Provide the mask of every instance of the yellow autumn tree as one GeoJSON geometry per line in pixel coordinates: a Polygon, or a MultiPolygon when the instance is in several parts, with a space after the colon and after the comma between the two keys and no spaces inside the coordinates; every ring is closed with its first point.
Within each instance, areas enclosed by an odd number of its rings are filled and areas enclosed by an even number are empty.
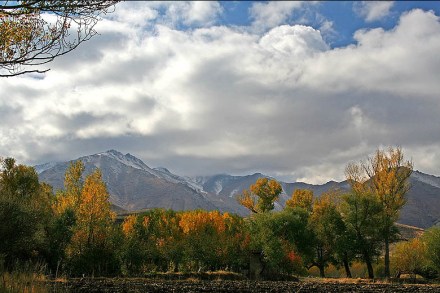
{"type": "Polygon", "coordinates": [[[81,160],[70,162],[68,169],[66,171],[64,181],[64,190],[57,193],[56,200],[53,207],[56,214],[60,215],[66,212],[69,208],[72,212],[77,213],[79,206],[83,185],[81,178],[85,168],[83,163],[81,160]]]}
{"type": "Polygon", "coordinates": [[[286,206],[293,207],[299,207],[304,209],[310,212],[312,210],[312,206],[313,200],[314,195],[312,190],[304,189],[296,189],[293,193],[291,197],[291,198],[286,201],[286,206]]]}
{"type": "Polygon", "coordinates": [[[97,169],[86,177],[81,193],[76,214],[76,222],[72,239],[67,251],[74,273],[91,273],[93,274],[98,272],[102,274],[108,271],[109,264],[107,262],[114,252],[112,247],[111,238],[114,220],[116,216],[110,209],[109,194],[105,185],[102,179],[101,171],[97,169]]]}
{"type": "Polygon", "coordinates": [[[103,242],[109,232],[109,229],[116,216],[110,209],[109,194],[105,185],[102,179],[101,171],[97,168],[94,172],[87,176],[81,194],[81,198],[79,204],[77,224],[78,228],[78,233],[83,234],[80,241],[87,246],[92,246],[103,242]]]}
{"type": "Polygon", "coordinates": [[[249,190],[244,190],[242,194],[237,197],[238,202],[242,205],[247,208],[253,213],[262,213],[267,212],[274,209],[274,203],[279,197],[282,191],[282,187],[280,183],[274,179],[269,180],[268,178],[258,178],[256,183],[250,186],[249,190]]]}

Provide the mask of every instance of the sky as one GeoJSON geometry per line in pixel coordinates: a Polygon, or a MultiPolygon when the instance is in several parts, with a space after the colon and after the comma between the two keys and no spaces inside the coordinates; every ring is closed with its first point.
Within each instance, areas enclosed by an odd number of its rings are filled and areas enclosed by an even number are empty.
{"type": "Polygon", "coordinates": [[[399,145],[418,171],[440,176],[440,2],[405,1],[385,2],[233,2],[128,2],[116,4],[115,11],[105,16],[95,27],[99,34],[72,52],[57,59],[50,65],[51,70],[43,75],[34,74],[0,79],[0,157],[15,157],[19,163],[34,165],[49,162],[64,161],[112,149],[135,155],[151,167],[165,167],[176,174],[191,176],[225,173],[239,175],[260,172],[287,182],[302,181],[315,184],[344,179],[344,169],[348,162],[364,159],[377,149],[399,145]]]}

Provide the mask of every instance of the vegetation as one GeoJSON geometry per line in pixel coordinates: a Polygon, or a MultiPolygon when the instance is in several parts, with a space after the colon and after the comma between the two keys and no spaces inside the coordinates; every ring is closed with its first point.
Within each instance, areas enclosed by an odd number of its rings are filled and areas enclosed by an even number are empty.
{"type": "Polygon", "coordinates": [[[101,14],[108,12],[111,7],[119,1],[104,1],[100,0],[86,1],[69,0],[65,1],[1,1],[0,6],[0,70],[0,77],[9,77],[31,72],[42,73],[49,70],[36,70],[28,69],[32,66],[47,64],[56,58],[73,50],[81,44],[97,34],[94,28],[101,14]],[[52,16],[49,20],[46,15],[52,16]]]}
{"type": "MultiPolygon", "coordinates": [[[[374,215],[375,225],[378,235],[370,235],[372,239],[376,238],[384,243],[384,272],[386,277],[390,278],[390,244],[395,238],[398,232],[394,225],[398,218],[400,210],[406,202],[406,194],[409,189],[409,183],[408,179],[412,172],[413,166],[412,162],[404,160],[403,151],[399,148],[390,148],[386,151],[378,149],[373,156],[368,158],[367,162],[361,162],[358,164],[349,164],[346,169],[346,176],[355,196],[362,197],[367,207],[371,208],[371,215],[374,215]]],[[[370,256],[366,252],[365,256],[369,271],[370,278],[375,277],[367,260],[370,256]]],[[[352,207],[356,208],[356,204],[352,207]]]]}
{"type": "Polygon", "coordinates": [[[274,179],[270,180],[266,178],[258,178],[255,184],[251,185],[249,190],[244,190],[242,194],[238,196],[237,200],[245,207],[249,209],[253,213],[262,213],[267,212],[273,210],[274,206],[274,202],[278,200],[280,193],[281,195],[282,189],[281,184],[274,179]]]}
{"type": "Polygon", "coordinates": [[[351,190],[347,192],[331,189],[316,198],[311,190],[295,190],[283,209],[274,212],[274,204],[283,189],[277,181],[260,178],[238,198],[239,202],[253,212],[246,218],[216,211],[176,211],[157,209],[127,216],[122,222],[117,222],[114,213],[110,210],[109,195],[98,168],[85,177],[83,162],[72,162],[65,175],[64,189],[54,195],[49,185],[39,182],[34,168],[16,164],[12,158],[1,159],[0,188],[0,269],[3,276],[10,276],[21,267],[38,267],[38,273],[59,276],[141,276],[161,272],[203,272],[220,270],[247,274],[252,268],[250,259],[258,259],[261,266],[260,276],[267,279],[280,274],[304,274],[315,266],[323,278],[327,270],[343,268],[347,277],[359,275],[361,263],[365,263],[367,276],[374,279],[375,273],[387,277],[392,273],[398,276],[407,273],[432,278],[437,277],[440,266],[440,228],[432,228],[422,236],[390,247],[398,232],[394,223],[405,200],[405,194],[408,189],[407,180],[413,165],[404,161],[401,149],[390,149],[386,152],[378,151],[367,163],[349,164],[346,171],[351,190]]]}

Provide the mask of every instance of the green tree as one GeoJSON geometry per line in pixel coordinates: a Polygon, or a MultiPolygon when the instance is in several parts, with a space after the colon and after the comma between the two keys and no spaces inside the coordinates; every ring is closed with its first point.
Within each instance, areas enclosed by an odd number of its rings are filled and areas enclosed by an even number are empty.
{"type": "Polygon", "coordinates": [[[437,269],[438,272],[440,272],[440,227],[434,227],[429,229],[423,234],[422,239],[423,241],[426,245],[426,251],[428,258],[431,262],[433,266],[437,269]]]}
{"type": "Polygon", "coordinates": [[[325,269],[330,262],[335,262],[335,255],[338,242],[342,240],[342,236],[345,231],[345,226],[342,217],[337,208],[337,204],[338,192],[335,190],[329,190],[321,195],[321,197],[315,200],[313,204],[311,215],[309,219],[309,226],[314,236],[313,247],[314,252],[310,261],[309,268],[314,266],[318,267],[321,277],[325,277],[325,269]]]}
{"type": "Polygon", "coordinates": [[[0,221],[3,225],[0,225],[0,257],[3,255],[6,266],[10,267],[17,261],[25,261],[43,257],[47,248],[47,229],[48,222],[51,217],[50,203],[52,194],[50,186],[46,184],[40,184],[38,180],[38,175],[32,167],[21,165],[16,165],[15,160],[11,158],[0,159],[0,221]]]}
{"type": "Polygon", "coordinates": [[[124,243],[122,251],[123,271],[129,275],[142,275],[154,271],[167,271],[170,269],[177,271],[179,267],[183,262],[186,250],[183,232],[179,224],[181,218],[181,214],[171,210],[153,209],[138,215],[131,215],[125,219],[122,225],[122,229],[124,236],[124,243]]]}
{"type": "Polygon", "coordinates": [[[311,254],[310,243],[312,239],[312,235],[307,228],[308,214],[304,209],[289,207],[280,212],[272,212],[256,214],[249,222],[251,240],[250,249],[260,255],[260,261],[263,265],[263,269],[261,273],[264,276],[269,276],[274,273],[302,273],[304,266],[301,256],[311,254]]]}
{"type": "Polygon", "coordinates": [[[278,198],[282,191],[282,188],[280,183],[273,179],[270,180],[266,178],[258,178],[256,183],[250,186],[249,190],[244,190],[242,194],[238,196],[237,201],[242,205],[249,209],[253,213],[263,213],[274,209],[274,203],[278,198]]]}
{"type": "Polygon", "coordinates": [[[0,6],[0,70],[0,77],[9,77],[31,72],[42,73],[50,69],[38,70],[28,69],[32,66],[47,64],[56,58],[73,50],[81,44],[97,34],[94,28],[96,24],[100,19],[100,15],[107,13],[111,7],[119,1],[104,1],[100,0],[86,1],[71,0],[63,1],[47,1],[38,0],[34,1],[1,1],[0,6]],[[47,15],[51,15],[52,19],[48,21],[47,15]]]}
{"type": "MultiPolygon", "coordinates": [[[[380,220],[380,214],[382,210],[380,202],[373,195],[360,192],[356,189],[352,189],[351,192],[342,196],[341,210],[341,214],[347,230],[347,235],[353,235],[354,241],[353,246],[355,251],[359,253],[367,266],[368,274],[369,278],[374,278],[374,273],[372,264],[373,260],[380,252],[380,243],[382,239],[377,227],[380,220]]],[[[355,181],[350,183],[356,185],[355,181]]]]}
{"type": "Polygon", "coordinates": [[[410,188],[408,180],[412,172],[413,168],[412,162],[404,160],[403,152],[400,147],[394,148],[391,147],[386,151],[378,149],[373,156],[369,157],[367,161],[348,165],[346,172],[348,181],[352,183],[356,180],[356,183],[352,184],[352,188],[357,188],[359,192],[363,192],[372,196],[376,197],[382,207],[379,220],[376,225],[381,234],[385,250],[384,260],[385,270],[385,277],[390,278],[390,269],[389,246],[391,242],[395,240],[398,231],[394,224],[398,219],[400,210],[406,202],[406,194],[410,188]]]}

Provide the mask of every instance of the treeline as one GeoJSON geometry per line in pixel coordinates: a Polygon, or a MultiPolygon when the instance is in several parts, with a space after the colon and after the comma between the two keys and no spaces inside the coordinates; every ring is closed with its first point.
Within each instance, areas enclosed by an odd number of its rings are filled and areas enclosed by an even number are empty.
{"type": "Polygon", "coordinates": [[[127,216],[123,221],[116,221],[116,215],[110,210],[109,195],[98,168],[83,179],[84,165],[79,161],[72,163],[65,174],[64,189],[54,195],[49,185],[40,182],[33,167],[18,165],[10,158],[1,160],[0,187],[0,270],[13,270],[24,264],[37,263],[47,265],[47,273],[56,276],[141,276],[157,272],[184,272],[226,270],[246,274],[253,278],[262,277],[270,278],[284,274],[306,274],[311,267],[317,267],[324,278],[328,265],[344,268],[347,277],[351,277],[350,267],[355,262],[364,262],[370,278],[412,273],[431,278],[436,277],[440,268],[440,228],[432,228],[420,238],[394,244],[400,236],[394,224],[405,201],[409,185],[408,179],[412,171],[412,163],[404,160],[401,149],[379,150],[365,162],[348,164],[346,175],[352,191],[343,193],[339,190],[331,189],[316,198],[311,190],[296,190],[281,211],[274,211],[274,204],[283,190],[277,181],[260,178],[238,197],[239,202],[251,211],[251,215],[245,218],[232,214],[201,210],[176,212],[171,210],[155,209],[139,214],[127,216]]]}

